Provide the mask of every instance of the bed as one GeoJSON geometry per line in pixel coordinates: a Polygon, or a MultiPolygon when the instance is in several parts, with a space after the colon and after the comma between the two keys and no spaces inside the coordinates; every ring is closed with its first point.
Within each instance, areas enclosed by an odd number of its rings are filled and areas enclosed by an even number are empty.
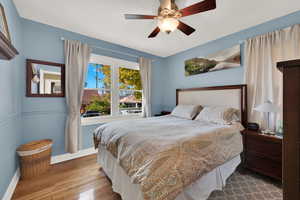
{"type": "Polygon", "coordinates": [[[206,200],[212,191],[217,190],[221,190],[225,185],[228,178],[235,170],[241,161],[240,154],[242,151],[242,138],[240,132],[242,128],[241,124],[246,124],[247,120],[246,85],[235,85],[231,86],[225,86],[185,89],[180,89],[176,90],[176,103],[179,105],[190,105],[194,104],[206,106],[226,106],[238,109],[241,122],[228,125],[215,124],[207,122],[201,122],[194,120],[185,119],[169,115],[165,116],[145,119],[112,122],[98,127],[95,132],[100,143],[99,146],[98,161],[105,173],[112,183],[113,190],[121,195],[123,200],[206,200]]]}

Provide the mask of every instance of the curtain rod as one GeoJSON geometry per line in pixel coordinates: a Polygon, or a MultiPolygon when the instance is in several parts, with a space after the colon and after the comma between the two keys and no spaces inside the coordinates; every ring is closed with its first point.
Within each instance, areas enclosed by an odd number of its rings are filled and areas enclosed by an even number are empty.
{"type": "MultiPolygon", "coordinates": [[[[116,53],[132,57],[139,59],[138,58],[142,57],[143,56],[139,56],[132,54],[119,51],[110,49],[109,48],[99,47],[101,46],[88,45],[93,48],[100,49],[116,53]]],[[[64,37],[59,38],[63,41],[66,40],[64,37]]],[[[152,62],[156,60],[151,59],[152,62]]]]}

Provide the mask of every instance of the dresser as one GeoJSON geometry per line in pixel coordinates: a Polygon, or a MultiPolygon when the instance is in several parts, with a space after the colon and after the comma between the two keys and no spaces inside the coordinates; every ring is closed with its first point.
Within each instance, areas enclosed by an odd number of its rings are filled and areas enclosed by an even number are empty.
{"type": "Polygon", "coordinates": [[[300,60],[291,60],[289,61],[281,62],[277,64],[278,69],[282,72],[283,76],[283,128],[284,132],[283,157],[283,195],[285,200],[300,200],[300,60]]]}
{"type": "Polygon", "coordinates": [[[243,132],[244,150],[243,157],[243,161],[244,167],[248,169],[256,172],[273,178],[278,180],[282,180],[282,141],[281,137],[264,135],[257,131],[245,130],[243,132]]]}

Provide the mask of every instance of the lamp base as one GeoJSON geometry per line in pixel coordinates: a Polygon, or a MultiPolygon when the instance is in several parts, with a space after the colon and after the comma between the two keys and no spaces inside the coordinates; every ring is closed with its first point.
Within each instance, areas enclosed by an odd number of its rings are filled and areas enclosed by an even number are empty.
{"type": "Polygon", "coordinates": [[[260,131],[263,133],[261,134],[270,135],[275,135],[275,132],[269,129],[264,130],[260,131]]]}

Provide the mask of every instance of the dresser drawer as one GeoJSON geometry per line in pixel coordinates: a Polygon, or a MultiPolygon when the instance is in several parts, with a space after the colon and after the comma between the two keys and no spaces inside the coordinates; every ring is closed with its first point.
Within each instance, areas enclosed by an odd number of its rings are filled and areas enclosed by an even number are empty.
{"type": "Polygon", "coordinates": [[[282,158],[282,147],[281,142],[271,142],[264,138],[260,138],[255,136],[249,135],[248,134],[246,141],[246,146],[247,152],[254,154],[258,154],[264,156],[275,161],[281,162],[282,158]]]}
{"type": "Polygon", "coordinates": [[[281,162],[279,162],[272,160],[267,157],[265,157],[255,153],[248,152],[246,156],[246,160],[245,161],[246,167],[250,169],[258,172],[271,177],[281,180],[282,176],[282,166],[281,162]]]}

